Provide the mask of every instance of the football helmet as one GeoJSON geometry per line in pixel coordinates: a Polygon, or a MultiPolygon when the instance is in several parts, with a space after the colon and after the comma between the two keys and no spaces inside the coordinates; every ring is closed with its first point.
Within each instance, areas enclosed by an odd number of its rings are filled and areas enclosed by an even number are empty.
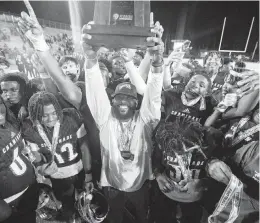
{"type": "Polygon", "coordinates": [[[103,221],[106,217],[109,211],[109,207],[107,199],[106,199],[102,193],[95,189],[90,193],[86,193],[86,191],[79,193],[75,204],[76,208],[77,209],[79,214],[82,219],[89,223],[99,223],[103,221]]]}
{"type": "Polygon", "coordinates": [[[58,213],[62,206],[60,202],[56,199],[53,193],[52,188],[48,185],[43,183],[39,183],[39,195],[38,206],[36,210],[37,216],[38,217],[43,220],[51,220],[55,219],[58,214],[58,213]]]}

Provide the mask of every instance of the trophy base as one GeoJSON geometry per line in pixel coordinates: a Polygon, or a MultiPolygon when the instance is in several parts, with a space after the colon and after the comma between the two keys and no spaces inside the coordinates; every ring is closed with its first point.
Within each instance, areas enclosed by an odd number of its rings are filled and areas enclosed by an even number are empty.
{"type": "Polygon", "coordinates": [[[107,48],[114,48],[116,49],[121,48],[144,49],[145,49],[149,46],[154,46],[154,44],[148,43],[146,40],[147,37],[154,36],[154,34],[150,32],[151,28],[149,27],[124,26],[116,25],[100,25],[92,24],[90,30],[88,30],[88,34],[92,35],[92,39],[89,40],[90,45],[96,46],[99,47],[103,46],[107,48]]]}

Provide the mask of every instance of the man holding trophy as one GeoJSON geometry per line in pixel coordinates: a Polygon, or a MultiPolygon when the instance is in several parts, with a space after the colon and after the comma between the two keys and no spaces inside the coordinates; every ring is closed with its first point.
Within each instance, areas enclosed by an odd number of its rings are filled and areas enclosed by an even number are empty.
{"type": "MultiPolygon", "coordinates": [[[[161,113],[161,93],[163,81],[163,57],[164,47],[161,37],[161,33],[162,27],[158,21],[156,25],[145,27],[140,24],[136,15],[131,18],[135,20],[135,24],[140,26],[132,26],[134,34],[138,33],[139,37],[132,41],[131,34],[126,38],[121,47],[129,48],[138,47],[149,47],[149,51],[152,52],[151,58],[150,71],[140,110],[137,110],[138,100],[135,86],[126,82],[118,85],[113,95],[112,106],[109,100],[103,83],[102,76],[98,63],[97,52],[98,47],[105,43],[95,38],[97,30],[96,25],[92,23],[83,26],[82,31],[82,47],[85,57],[86,100],[83,100],[83,94],[80,88],[73,83],[62,71],[57,62],[51,54],[44,38],[42,29],[38,22],[33,10],[28,1],[25,1],[29,14],[22,12],[22,18],[19,19],[18,25],[22,32],[29,40],[39,56],[46,69],[54,81],[66,100],[79,109],[87,103],[100,131],[101,153],[102,163],[100,184],[108,201],[110,208],[108,215],[109,222],[123,222],[123,216],[124,206],[127,201],[131,201],[135,209],[135,222],[147,222],[148,202],[148,192],[149,182],[153,177],[151,162],[152,144],[152,133],[160,119],[161,113]],[[144,29],[144,33],[139,31],[144,29]]],[[[131,71],[133,62],[129,61],[126,65],[131,71]]],[[[144,24],[150,24],[148,18],[143,18],[144,24]]],[[[122,16],[118,18],[130,18],[132,17],[122,16]]],[[[143,3],[145,9],[148,3],[143,3]]],[[[127,27],[120,26],[119,30],[127,27]]],[[[114,45],[110,42],[107,47],[114,45]]]]}

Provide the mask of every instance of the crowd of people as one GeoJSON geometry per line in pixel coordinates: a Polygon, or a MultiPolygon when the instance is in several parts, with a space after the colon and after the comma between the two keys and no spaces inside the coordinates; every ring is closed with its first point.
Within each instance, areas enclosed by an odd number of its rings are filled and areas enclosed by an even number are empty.
{"type": "Polygon", "coordinates": [[[32,48],[31,58],[34,67],[24,66],[27,58],[17,54],[16,62],[19,72],[8,72],[9,64],[3,53],[0,57],[1,76],[0,81],[0,222],[7,223],[27,222],[34,223],[42,220],[68,222],[100,222],[119,223],[123,222],[152,223],[198,223],[202,222],[217,223],[225,222],[232,223],[259,223],[259,72],[248,70],[242,60],[234,61],[229,58],[223,58],[219,52],[213,50],[207,54],[202,67],[193,57],[184,64],[183,56],[191,41],[185,41],[164,60],[163,28],[161,22],[151,23],[151,31],[154,37],[147,37],[148,46],[145,51],[130,49],[113,50],[102,47],[98,49],[90,44],[91,35],[89,31],[93,23],[85,24],[82,29],[82,52],[73,52],[73,45],[70,38],[64,37],[64,48],[71,48],[59,54],[54,54],[49,44],[62,41],[53,37],[46,37],[29,2],[25,1],[29,14],[22,12],[20,17],[16,22],[20,32],[32,48]],[[26,72],[31,74],[36,81],[28,80],[26,72]]]}

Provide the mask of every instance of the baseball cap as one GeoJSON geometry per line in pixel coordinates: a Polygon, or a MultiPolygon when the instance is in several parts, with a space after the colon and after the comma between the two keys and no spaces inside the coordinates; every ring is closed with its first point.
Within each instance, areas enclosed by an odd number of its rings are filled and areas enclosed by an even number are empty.
{"type": "Polygon", "coordinates": [[[118,84],[115,90],[114,94],[112,94],[112,97],[114,97],[119,94],[127,95],[133,97],[137,99],[137,94],[136,87],[130,83],[128,82],[124,82],[119,84],[118,84]]]}

